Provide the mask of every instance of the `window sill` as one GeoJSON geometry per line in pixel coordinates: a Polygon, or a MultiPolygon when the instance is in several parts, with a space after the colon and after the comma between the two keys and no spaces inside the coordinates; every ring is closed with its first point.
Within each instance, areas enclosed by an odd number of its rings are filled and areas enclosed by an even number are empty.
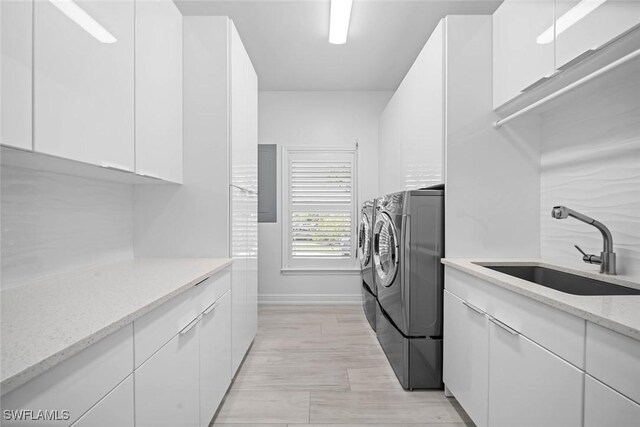
{"type": "Polygon", "coordinates": [[[342,268],[324,269],[302,268],[281,268],[281,274],[286,275],[355,275],[360,274],[361,270],[358,268],[342,268]]]}

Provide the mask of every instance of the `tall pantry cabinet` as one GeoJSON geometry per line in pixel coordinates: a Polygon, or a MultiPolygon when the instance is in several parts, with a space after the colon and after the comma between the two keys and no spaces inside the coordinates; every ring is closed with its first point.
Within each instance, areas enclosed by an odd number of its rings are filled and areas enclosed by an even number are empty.
{"type": "Polygon", "coordinates": [[[234,375],[255,336],[257,327],[257,111],[258,86],[257,76],[233,23],[228,17],[200,16],[184,16],[183,21],[184,176],[182,186],[169,188],[157,185],[135,186],[135,256],[168,257],[233,257],[231,287],[231,328],[232,362],[228,369],[234,375]]]}
{"type": "Polygon", "coordinates": [[[245,50],[239,35],[232,21],[229,21],[229,27],[231,78],[230,92],[231,102],[231,172],[230,182],[231,206],[231,255],[234,260],[232,280],[232,304],[233,308],[232,323],[232,357],[233,373],[238,369],[256,333],[257,327],[257,242],[257,165],[258,121],[257,75],[245,50]]]}

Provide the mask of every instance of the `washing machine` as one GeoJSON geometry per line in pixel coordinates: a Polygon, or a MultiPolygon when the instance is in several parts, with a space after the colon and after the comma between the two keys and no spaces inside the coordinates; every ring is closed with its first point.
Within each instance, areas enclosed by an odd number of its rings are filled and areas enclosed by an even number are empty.
{"type": "Polygon", "coordinates": [[[401,192],[388,195],[379,200],[376,207],[373,243],[374,278],[377,288],[378,303],[376,321],[378,339],[403,388],[408,389],[436,389],[442,387],[442,342],[444,269],[440,261],[444,254],[444,190],[442,186],[430,189],[401,192]]]}
{"type": "Polygon", "coordinates": [[[374,331],[376,330],[376,289],[374,281],[372,247],[373,228],[375,217],[375,200],[369,200],[364,202],[361,208],[360,222],[358,236],[358,254],[361,270],[361,289],[364,313],[369,323],[374,331]]]}

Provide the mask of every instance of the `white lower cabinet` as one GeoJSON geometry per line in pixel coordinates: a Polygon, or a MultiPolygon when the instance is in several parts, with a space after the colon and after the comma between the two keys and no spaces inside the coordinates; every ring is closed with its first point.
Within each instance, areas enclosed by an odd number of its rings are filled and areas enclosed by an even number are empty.
{"type": "Polygon", "coordinates": [[[208,426],[224,396],[232,378],[231,343],[231,292],[229,291],[212,305],[204,311],[200,326],[200,425],[204,427],[208,426]]]}
{"type": "Polygon", "coordinates": [[[488,414],[488,425],[494,427],[530,426],[561,427],[582,426],[582,395],[584,376],[583,372],[538,345],[496,319],[491,318],[490,331],[488,414]]]}
{"type": "Polygon", "coordinates": [[[600,427],[604,426],[619,427],[633,427],[639,425],[640,415],[640,405],[619,393],[588,375],[586,375],[585,383],[584,424],[585,427],[600,427]]]}
{"type": "Polygon", "coordinates": [[[445,273],[444,316],[444,383],[478,427],[555,427],[623,427],[640,425],[640,392],[638,368],[640,361],[640,341],[558,310],[525,301],[523,296],[504,290],[486,281],[447,267],[445,273]]]}
{"type": "Polygon", "coordinates": [[[77,421],[71,427],[134,427],[134,395],[133,374],[129,376],[120,384],[77,421]]]}
{"type": "MultiPolygon", "coordinates": [[[[190,324],[172,339],[148,360],[135,371],[135,427],[168,426],[199,427],[199,339],[200,329],[197,324],[190,324]]],[[[200,321],[200,316],[195,321],[200,321]]]]}
{"type": "Polygon", "coordinates": [[[4,426],[68,426],[77,420],[133,372],[133,327],[128,325],[106,337],[14,390],[2,396],[2,410],[43,410],[68,411],[69,415],[68,420],[64,417],[46,422],[34,419],[12,420],[3,420],[0,424],[4,426]]]}
{"type": "MultiPolygon", "coordinates": [[[[232,380],[232,294],[229,269],[225,269],[127,325],[16,389],[2,395],[2,409],[7,411],[36,410],[56,411],[56,419],[43,423],[41,419],[2,420],[2,426],[118,427],[207,427],[214,416],[232,380]],[[141,364],[134,364],[134,354],[145,351],[141,364]]],[[[242,360],[244,352],[237,355],[242,360]]]]}
{"type": "Polygon", "coordinates": [[[446,290],[444,296],[444,346],[444,381],[448,388],[454,392],[456,398],[479,427],[487,426],[487,411],[489,340],[489,333],[488,316],[481,310],[457,297],[446,290]]]}
{"type": "Polygon", "coordinates": [[[585,372],[605,384],[637,402],[640,402],[640,354],[640,342],[634,339],[588,321],[586,337],[586,365],[585,372]]]}

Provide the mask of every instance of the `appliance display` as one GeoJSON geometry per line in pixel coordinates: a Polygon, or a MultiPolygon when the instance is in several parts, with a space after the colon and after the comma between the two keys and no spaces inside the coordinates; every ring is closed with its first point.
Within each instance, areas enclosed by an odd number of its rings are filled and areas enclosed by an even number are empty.
{"type": "Polygon", "coordinates": [[[408,389],[442,388],[442,318],[444,270],[440,261],[444,254],[444,189],[440,186],[430,189],[409,191],[391,194],[379,199],[376,207],[373,243],[374,272],[378,301],[376,321],[378,339],[403,388],[408,389]]]}
{"type": "Polygon", "coordinates": [[[366,317],[373,330],[376,331],[376,288],[374,280],[372,246],[373,228],[375,217],[375,200],[368,200],[362,204],[360,223],[358,237],[358,256],[361,268],[363,307],[366,317]]]}

